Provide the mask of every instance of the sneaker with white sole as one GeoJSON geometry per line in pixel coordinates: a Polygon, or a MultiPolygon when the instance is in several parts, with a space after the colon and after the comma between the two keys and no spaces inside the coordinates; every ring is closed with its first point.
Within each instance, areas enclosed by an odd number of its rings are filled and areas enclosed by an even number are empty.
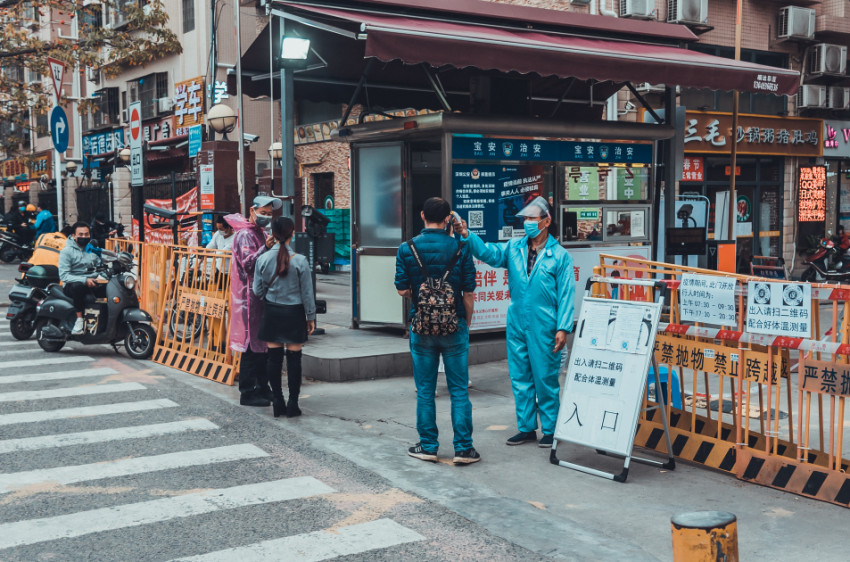
{"type": "Polygon", "coordinates": [[[78,317],[75,321],[72,330],[72,335],[82,335],[84,332],[84,318],[78,317]]]}
{"type": "Polygon", "coordinates": [[[416,445],[408,449],[408,455],[415,458],[426,461],[434,462],[438,462],[438,457],[436,452],[428,452],[422,449],[421,443],[417,443],[416,445]]]}
{"type": "Polygon", "coordinates": [[[538,447],[543,448],[552,448],[554,439],[553,435],[543,434],[542,438],[538,442],[538,447]]]}
{"type": "Polygon", "coordinates": [[[506,444],[510,446],[515,446],[530,442],[534,442],[537,441],[537,436],[536,431],[531,431],[529,432],[520,432],[506,440],[506,444]]]}
{"type": "Polygon", "coordinates": [[[468,449],[460,451],[455,451],[455,455],[453,459],[453,464],[470,464],[478,462],[481,460],[481,455],[472,447],[468,449]]]}

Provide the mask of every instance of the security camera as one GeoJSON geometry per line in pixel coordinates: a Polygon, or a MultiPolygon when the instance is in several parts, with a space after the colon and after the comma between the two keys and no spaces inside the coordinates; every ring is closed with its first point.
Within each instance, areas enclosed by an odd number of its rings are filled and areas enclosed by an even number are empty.
{"type": "Polygon", "coordinates": [[[243,138],[244,142],[249,144],[252,143],[257,142],[259,138],[259,135],[256,135],[248,133],[243,133],[243,138]]]}
{"type": "Polygon", "coordinates": [[[684,221],[691,217],[693,210],[693,205],[689,204],[683,204],[677,212],[677,218],[684,221]]]}
{"type": "Polygon", "coordinates": [[[302,216],[306,218],[308,222],[316,223],[322,226],[328,225],[330,221],[327,217],[312,206],[308,205],[302,205],[301,212],[302,216]]]}

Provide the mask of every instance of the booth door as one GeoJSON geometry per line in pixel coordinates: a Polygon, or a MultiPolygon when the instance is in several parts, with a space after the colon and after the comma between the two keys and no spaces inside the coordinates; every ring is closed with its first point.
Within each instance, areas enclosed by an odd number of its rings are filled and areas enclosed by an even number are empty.
{"type": "Polygon", "coordinates": [[[353,285],[353,305],[354,325],[361,323],[404,324],[404,305],[394,286],[396,252],[403,239],[402,221],[403,163],[403,143],[386,143],[355,147],[353,153],[355,170],[352,203],[353,241],[356,246],[355,278],[353,285]]]}

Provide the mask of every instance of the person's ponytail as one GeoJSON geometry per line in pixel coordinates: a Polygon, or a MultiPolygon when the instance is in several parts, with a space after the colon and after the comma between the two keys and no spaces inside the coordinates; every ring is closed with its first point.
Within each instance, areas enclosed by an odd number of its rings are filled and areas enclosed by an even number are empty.
{"type": "Polygon", "coordinates": [[[274,219],[272,223],[272,233],[274,237],[280,245],[277,257],[275,279],[279,276],[286,276],[288,272],[290,263],[290,256],[285,244],[292,237],[295,227],[294,223],[290,218],[281,216],[274,219]]]}

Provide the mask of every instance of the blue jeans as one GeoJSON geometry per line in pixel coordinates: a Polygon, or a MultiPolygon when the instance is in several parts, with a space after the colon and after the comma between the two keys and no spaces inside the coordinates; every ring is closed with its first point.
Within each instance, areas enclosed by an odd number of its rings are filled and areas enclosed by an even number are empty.
{"type": "Polygon", "coordinates": [[[439,447],[436,420],[435,393],[440,355],[442,355],[446,372],[446,379],[451,401],[451,416],[454,433],[454,451],[462,451],[472,448],[472,411],[468,390],[468,369],[469,331],[465,320],[460,318],[458,331],[454,335],[444,336],[426,336],[416,335],[411,330],[409,341],[413,364],[414,378],[417,390],[417,428],[422,449],[431,453],[436,453],[439,447]]]}

